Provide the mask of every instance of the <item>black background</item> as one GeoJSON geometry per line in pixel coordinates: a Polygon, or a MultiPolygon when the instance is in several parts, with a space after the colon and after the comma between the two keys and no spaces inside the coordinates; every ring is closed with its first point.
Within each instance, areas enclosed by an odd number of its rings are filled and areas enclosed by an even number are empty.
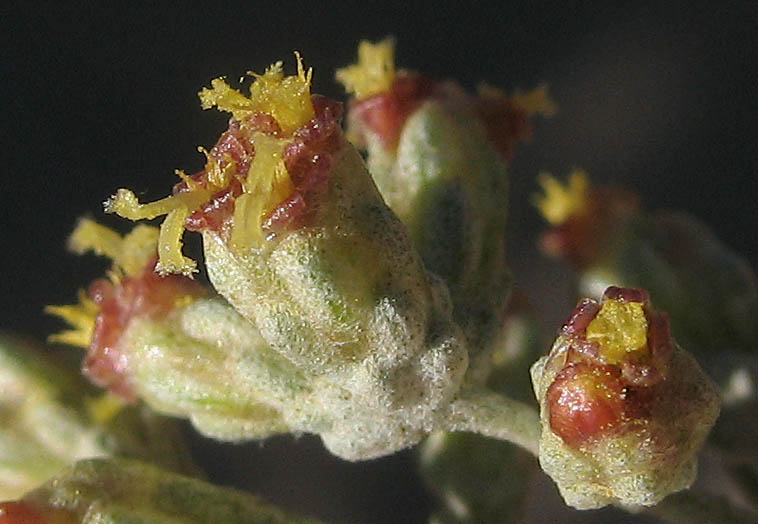
{"type": "MultiPolygon", "coordinates": [[[[756,2],[635,3],[633,7],[522,2],[494,8],[407,3],[395,8],[369,2],[343,7],[247,2],[233,5],[210,3],[194,9],[166,4],[155,7],[82,7],[25,3],[0,7],[2,129],[0,202],[2,261],[0,268],[0,329],[24,331],[41,339],[60,326],[40,313],[44,304],[71,302],[77,288],[102,271],[104,262],[67,255],[64,241],[79,215],[101,216],[101,202],[121,186],[131,188],[148,200],[163,196],[174,182],[173,169],[198,170],[204,161],[195,146],[210,146],[226,124],[224,115],[201,111],[195,94],[214,77],[261,70],[280,58],[293,67],[292,50],[299,50],[316,72],[313,91],[342,98],[342,90],[333,80],[333,70],[353,61],[358,40],[397,36],[399,65],[454,79],[473,89],[480,80],[507,88],[548,82],[561,111],[553,119],[538,123],[535,141],[521,149],[513,165],[512,259],[518,277],[541,277],[535,288],[560,287],[565,272],[536,258],[530,238],[540,223],[527,201],[539,169],[563,175],[573,166],[584,166],[595,180],[612,181],[637,190],[648,206],[688,210],[711,224],[720,237],[755,264],[758,143],[756,68],[758,9],[756,2]]],[[[220,446],[196,439],[194,445],[216,480],[253,488],[274,501],[339,522],[422,522],[430,500],[415,480],[410,454],[354,466],[328,457],[316,439],[303,438],[293,444],[288,437],[259,445],[220,446]]]]}

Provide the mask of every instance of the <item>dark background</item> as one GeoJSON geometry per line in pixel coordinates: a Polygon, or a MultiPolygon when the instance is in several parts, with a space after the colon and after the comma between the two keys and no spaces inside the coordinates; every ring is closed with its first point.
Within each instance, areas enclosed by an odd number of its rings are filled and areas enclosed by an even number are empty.
{"type": "MultiPolygon", "coordinates": [[[[195,94],[215,76],[236,77],[251,69],[259,71],[278,58],[293,67],[292,50],[299,50],[316,72],[313,91],[342,98],[342,90],[333,80],[334,69],[354,61],[357,41],[396,35],[398,64],[437,76],[455,78],[471,89],[481,80],[510,89],[548,82],[561,111],[553,119],[539,122],[534,142],[521,149],[513,165],[512,262],[522,281],[540,274],[535,289],[564,288],[565,271],[538,259],[529,239],[541,222],[527,202],[539,169],[564,176],[574,165],[586,168],[594,180],[611,181],[636,189],[650,208],[685,209],[710,223],[722,240],[756,264],[756,218],[758,143],[756,68],[758,13],[756,2],[637,3],[627,8],[521,2],[488,9],[405,3],[395,9],[368,2],[345,7],[249,2],[234,5],[207,3],[201,7],[82,7],[26,4],[0,8],[2,130],[0,204],[2,254],[0,270],[0,329],[24,331],[41,339],[61,326],[41,313],[44,304],[72,302],[76,289],[101,272],[105,264],[90,257],[78,258],[65,253],[65,240],[79,215],[101,216],[101,202],[120,187],[130,187],[147,199],[159,198],[175,181],[173,169],[198,170],[204,161],[195,146],[211,146],[226,123],[224,115],[201,111],[195,94]]],[[[194,446],[216,481],[249,487],[278,502],[338,522],[422,522],[430,500],[415,479],[411,453],[355,466],[329,457],[313,437],[293,441],[287,438],[245,446],[221,446],[195,438],[194,446]]],[[[560,515],[565,522],[577,515],[560,515]]],[[[548,501],[556,495],[547,487],[548,501]]]]}

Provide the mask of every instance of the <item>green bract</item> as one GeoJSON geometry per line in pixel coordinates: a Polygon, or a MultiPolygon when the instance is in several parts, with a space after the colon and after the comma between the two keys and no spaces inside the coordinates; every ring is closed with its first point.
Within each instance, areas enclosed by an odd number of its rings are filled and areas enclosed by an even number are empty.
{"type": "Polygon", "coordinates": [[[98,405],[114,401],[103,400],[102,394],[88,384],[68,362],[52,359],[48,353],[27,341],[3,334],[0,338],[0,461],[0,500],[17,497],[49,478],[74,461],[85,458],[118,455],[146,459],[176,471],[193,472],[188,453],[184,448],[180,432],[173,422],[150,413],[141,407],[113,408],[113,413],[98,415],[98,405]]]}
{"type": "Polygon", "coordinates": [[[327,192],[320,197],[319,207],[310,225],[281,233],[260,248],[241,253],[231,249],[221,236],[210,232],[203,233],[206,264],[212,284],[242,316],[254,323],[266,343],[298,372],[306,375],[315,393],[298,408],[310,422],[306,426],[292,420],[291,430],[318,432],[333,452],[348,459],[368,458],[401,449],[417,442],[436,421],[459,387],[467,365],[466,347],[451,317],[449,301],[444,284],[426,272],[407,235],[406,230],[383,203],[360,158],[352,147],[345,144],[334,157],[327,192]]]}
{"type": "Polygon", "coordinates": [[[6,511],[24,511],[32,515],[38,515],[56,524],[204,524],[213,523],[236,524],[315,524],[316,521],[291,515],[269,505],[254,496],[231,489],[216,487],[198,480],[162,471],[150,465],[133,461],[112,459],[82,461],[53,478],[49,482],[26,495],[16,508],[6,506],[6,511]]]}
{"type": "Polygon", "coordinates": [[[505,165],[488,141],[483,124],[466,104],[465,94],[450,89],[450,101],[427,101],[408,117],[400,135],[395,162],[390,172],[384,175],[372,173],[388,203],[408,227],[417,248],[428,268],[443,278],[449,287],[454,304],[455,316],[476,352],[490,345],[508,295],[510,279],[505,260],[505,234],[507,211],[507,174],[505,165]]]}

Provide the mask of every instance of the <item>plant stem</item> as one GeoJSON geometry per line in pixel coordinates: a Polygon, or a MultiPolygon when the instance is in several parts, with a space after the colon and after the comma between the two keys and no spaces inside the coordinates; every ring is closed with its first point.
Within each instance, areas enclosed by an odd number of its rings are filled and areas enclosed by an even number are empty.
{"type": "Polygon", "coordinates": [[[501,394],[483,390],[471,390],[461,394],[450,406],[450,414],[443,429],[447,431],[465,431],[478,433],[486,436],[508,441],[518,445],[537,456],[540,433],[539,415],[534,407],[501,394]]]}

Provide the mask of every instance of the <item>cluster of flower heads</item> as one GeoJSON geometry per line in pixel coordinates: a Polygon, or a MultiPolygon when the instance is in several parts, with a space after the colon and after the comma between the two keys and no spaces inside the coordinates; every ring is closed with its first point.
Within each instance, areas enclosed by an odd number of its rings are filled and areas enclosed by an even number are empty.
{"type": "MultiPolygon", "coordinates": [[[[604,286],[603,300],[583,299],[560,331],[551,351],[532,367],[533,386],[540,410],[508,396],[493,381],[505,342],[504,322],[511,285],[505,254],[507,169],[517,144],[530,138],[534,115],[550,116],[556,109],[544,86],[510,95],[486,85],[471,95],[458,85],[395,67],[393,41],[360,44],[357,64],[337,71],[337,78],[354,97],[347,105],[347,133],[342,132],[343,105],[310,92],[312,74],[297,54],[297,73],[287,77],[280,61],[254,77],[246,96],[219,78],[199,93],[203,109],[214,107],[231,115],[228,128],[205,154],[205,167],[193,176],[182,172],[169,197],[142,204],[131,190],[121,189],[105,203],[106,211],[134,221],[165,216],[159,228],[139,225],[123,236],[90,220],[81,220],[69,243],[75,252],[93,251],[114,261],[110,272],[80,293],[79,305],[48,308],[73,326],[51,340],[88,348],[83,370],[90,379],[130,403],[141,401],[162,414],[188,418],[202,434],[225,440],[259,439],[278,433],[314,432],[335,455],[351,460],[371,459],[414,445],[433,432],[464,430],[510,440],[539,455],[542,468],[555,479],[567,503],[582,509],[614,504],[648,506],[692,483],[697,453],[720,411],[717,391],[695,361],[672,340],[667,316],[654,310],[645,286],[619,279],[624,287],[604,286]],[[181,253],[184,231],[201,232],[210,287],[192,280],[198,264],[181,253]]],[[[545,174],[538,179],[546,194],[534,201],[553,229],[542,238],[542,248],[590,272],[613,258],[600,253],[634,222],[639,206],[624,192],[591,189],[585,173],[573,172],[566,187],[545,174]]],[[[108,474],[119,475],[139,467],[123,464],[108,474]]],[[[606,281],[595,277],[593,290],[606,281]]]]}

